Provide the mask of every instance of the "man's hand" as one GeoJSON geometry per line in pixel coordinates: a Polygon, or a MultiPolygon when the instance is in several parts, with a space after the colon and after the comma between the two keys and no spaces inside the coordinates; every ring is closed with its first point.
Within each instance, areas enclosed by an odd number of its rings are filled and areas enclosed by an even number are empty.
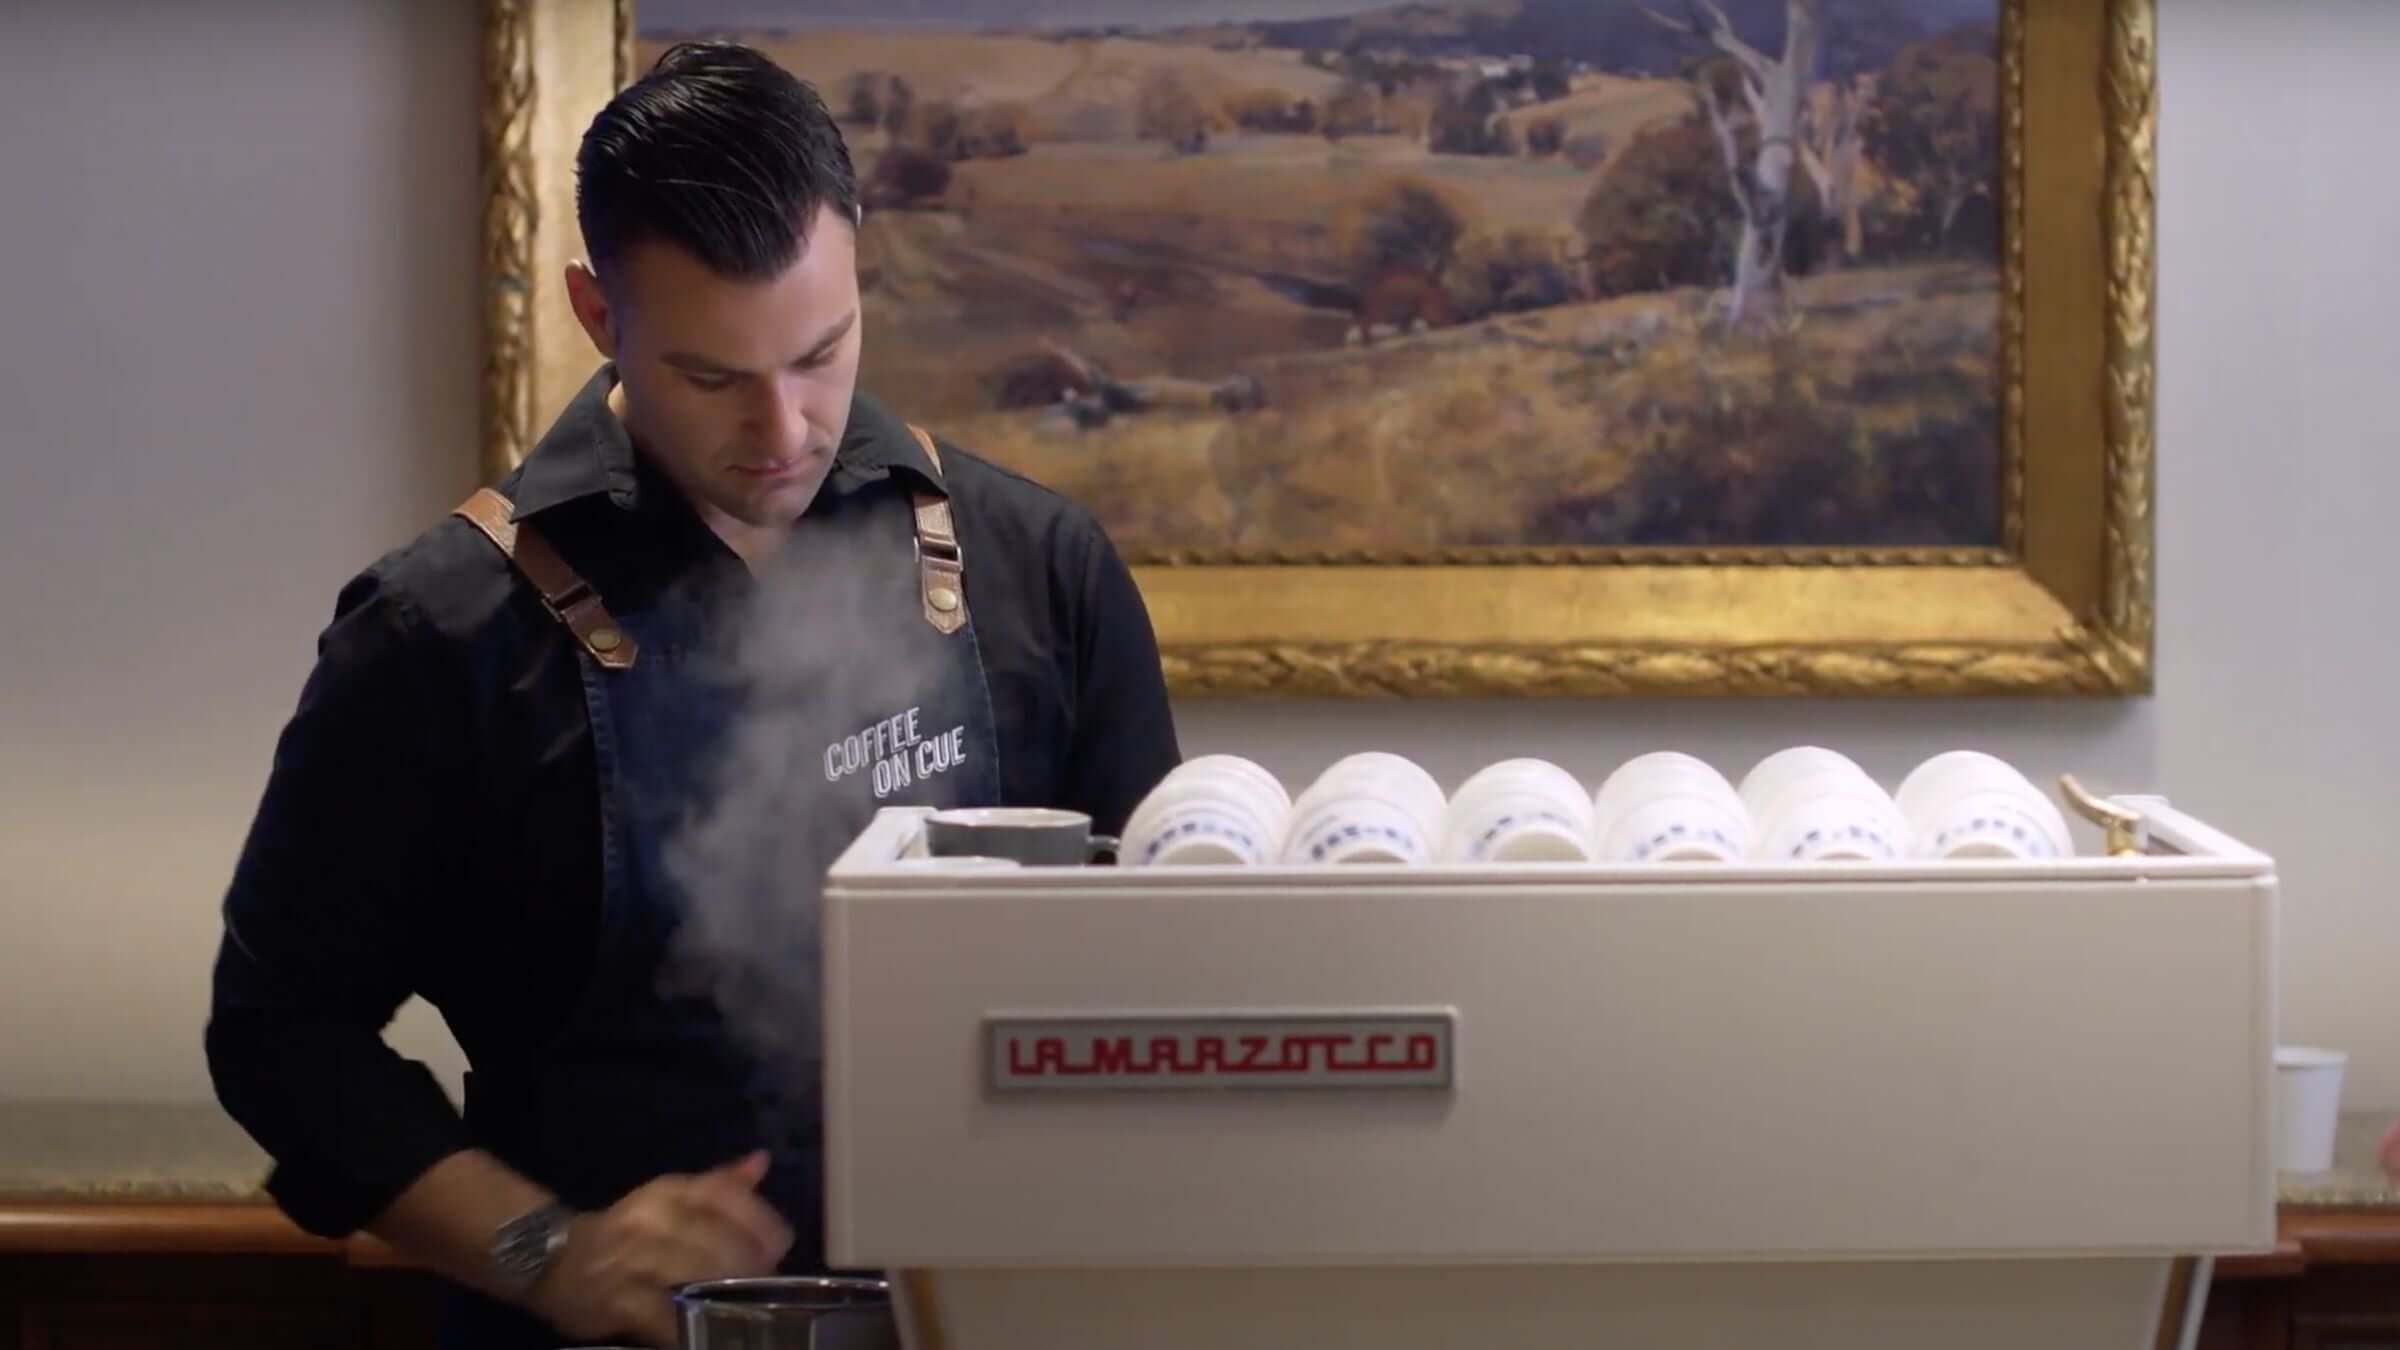
{"type": "Polygon", "coordinates": [[[649,1344],[671,1350],[678,1342],[669,1293],[673,1287],[695,1281],[771,1274],[790,1248],[795,1234],[755,1192],[768,1167],[768,1156],[763,1152],[699,1175],[670,1175],[645,1184],[605,1211],[573,1219],[558,1258],[529,1292],[528,1308],[576,1338],[632,1335],[649,1344]]]}

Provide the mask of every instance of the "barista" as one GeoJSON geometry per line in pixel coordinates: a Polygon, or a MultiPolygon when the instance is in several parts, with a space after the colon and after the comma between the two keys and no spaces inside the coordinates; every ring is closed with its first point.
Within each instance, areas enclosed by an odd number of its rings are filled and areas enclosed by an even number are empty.
{"type": "MultiPolygon", "coordinates": [[[[921,431],[855,386],[864,336],[856,256],[860,189],[840,131],[815,92],[751,49],[684,44],[602,110],[580,144],[577,209],[589,262],[568,269],[568,299],[603,362],[518,470],[346,585],[288,727],[227,897],[206,1050],[221,1100],[275,1160],[269,1192],[301,1228],[330,1238],[369,1230],[460,1285],[445,1343],[491,1349],[615,1337],[673,1344],[667,1290],[687,1280],[823,1269],[821,1129],[812,1076],[793,1101],[709,994],[666,979],[667,956],[690,916],[672,831],[703,808],[737,737],[769,725],[805,794],[785,817],[842,840],[884,805],[1026,804],[1080,809],[1111,833],[1179,757],[1150,624],[1128,572],[1092,517],[1049,491],[921,431]],[[389,1049],[381,1032],[412,994],[440,1009],[471,1063],[463,1119],[427,1070],[389,1049]],[[791,670],[716,663],[772,590],[791,670]]],[[[790,871],[802,888],[831,861],[818,853],[790,871]]]]}

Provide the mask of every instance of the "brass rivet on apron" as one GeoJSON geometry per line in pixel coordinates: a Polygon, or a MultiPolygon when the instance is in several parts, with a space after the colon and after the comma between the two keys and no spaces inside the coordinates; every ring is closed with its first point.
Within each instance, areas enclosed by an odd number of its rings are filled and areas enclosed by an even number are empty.
{"type": "Polygon", "coordinates": [[[932,588],[926,597],[934,609],[943,613],[954,612],[960,605],[960,596],[956,590],[946,586],[932,588]]]}
{"type": "Polygon", "coordinates": [[[602,628],[594,630],[590,638],[590,644],[594,650],[603,653],[612,652],[622,646],[622,639],[619,633],[613,629],[602,628]]]}

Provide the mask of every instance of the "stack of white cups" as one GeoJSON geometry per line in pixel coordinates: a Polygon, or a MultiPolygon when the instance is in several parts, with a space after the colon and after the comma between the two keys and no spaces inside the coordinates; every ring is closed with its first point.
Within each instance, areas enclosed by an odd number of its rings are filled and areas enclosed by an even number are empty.
{"type": "Polygon", "coordinates": [[[1589,796],[1574,775],[1546,759],[1514,758],[1483,767],[1449,796],[1419,764],[1381,751],[1350,755],[1329,766],[1296,801],[1263,766],[1234,755],[1204,755],[1178,766],[1140,804],[1125,827],[1118,859],[1126,866],[1233,864],[1600,862],[1605,863],[1887,861],[1906,859],[2032,859],[2073,856],[2073,841],[2060,809],[2010,764],[1987,754],[1957,749],[1925,760],[1890,794],[1848,757],[1820,746],[1797,746],[1763,758],[1736,787],[1705,761],[1673,750],[1645,754],[1624,763],[1589,796]]]}
{"type": "Polygon", "coordinates": [[[1389,863],[1429,863],[1441,834],[1446,802],[1441,786],[1423,768],[1400,756],[1378,751],[1348,756],[1328,768],[1292,805],[1280,850],[1281,861],[1294,864],[1389,863]]]}
{"type": "Polygon", "coordinates": [[[1292,804],[1283,786],[1272,773],[1252,761],[1233,755],[1204,755],[1177,766],[1147,795],[1130,817],[1120,843],[1119,864],[1128,866],[1219,865],[1258,865],[1273,859],[1292,804]]]}
{"type": "Polygon", "coordinates": [[[1441,856],[1447,862],[1570,862],[1591,860],[1595,827],[1594,806],[1579,780],[1559,766],[1539,759],[1519,758],[1491,764],[1471,777],[1451,796],[1443,821],[1441,856]]]}
{"type": "Polygon", "coordinates": [[[1694,756],[1672,751],[1647,753],[1624,763],[1605,780],[1594,796],[1595,834],[1599,859],[1613,863],[1682,862],[1727,862],[1748,855],[1752,825],[1741,797],[1719,771],[1694,756]]]}
{"type": "Polygon", "coordinates": [[[1765,861],[1895,861],[1911,856],[1911,832],[1907,818],[1886,791],[1852,760],[1832,750],[1803,745],[1780,751],[1759,762],[1743,780],[1739,792],[1756,827],[1754,855],[1765,861]]]}
{"type": "Polygon", "coordinates": [[[2061,809],[2011,765],[1991,755],[1962,749],[1933,756],[1914,769],[1897,790],[1896,804],[1912,826],[1919,856],[1942,859],[2022,859],[2072,856],[2075,845],[2061,809]]]}

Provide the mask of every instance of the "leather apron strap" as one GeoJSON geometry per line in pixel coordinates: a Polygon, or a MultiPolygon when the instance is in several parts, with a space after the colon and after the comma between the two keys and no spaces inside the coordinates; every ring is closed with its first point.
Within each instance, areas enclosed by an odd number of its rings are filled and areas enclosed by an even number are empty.
{"type": "MultiPolygon", "coordinates": [[[[504,554],[542,595],[545,605],[567,626],[587,652],[605,668],[622,670],[633,666],[639,646],[609,615],[598,595],[530,524],[513,520],[514,506],[505,495],[487,486],[452,511],[475,526],[504,554]]],[[[967,624],[963,555],[947,498],[940,493],[918,489],[911,492],[923,614],[929,625],[944,635],[954,634],[967,624]]],[[[937,476],[943,471],[936,439],[922,427],[911,423],[908,428],[925,452],[937,476]]]]}
{"type": "MultiPolygon", "coordinates": [[[[912,488],[911,494],[921,581],[920,587],[925,620],[938,632],[950,636],[965,626],[968,618],[964,593],[963,558],[947,498],[943,494],[912,488]]],[[[937,477],[942,474],[941,457],[934,438],[925,429],[912,423],[907,427],[926,454],[937,477]]]]}
{"type": "Polygon", "coordinates": [[[475,526],[504,554],[540,593],[547,608],[566,625],[586,651],[603,667],[618,670],[632,667],[639,645],[608,613],[596,591],[567,564],[532,525],[513,520],[514,507],[506,496],[489,487],[481,489],[452,511],[475,526]]]}

